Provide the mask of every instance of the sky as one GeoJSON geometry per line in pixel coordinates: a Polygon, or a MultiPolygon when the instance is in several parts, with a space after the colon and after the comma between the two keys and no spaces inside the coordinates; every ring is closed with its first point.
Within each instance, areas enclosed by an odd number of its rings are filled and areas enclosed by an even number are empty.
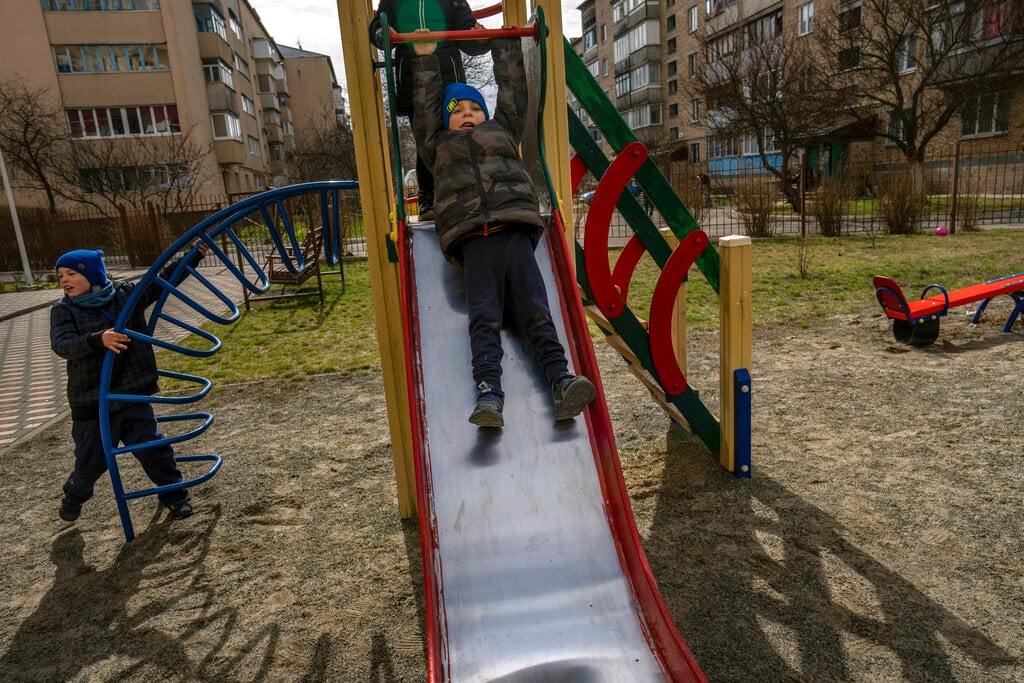
{"type": "MultiPolygon", "coordinates": [[[[296,47],[330,56],[340,85],[347,90],[341,44],[336,0],[248,0],[259,15],[265,28],[277,43],[291,47],[296,47]]],[[[562,0],[563,27],[565,35],[572,37],[580,35],[580,17],[576,8],[582,0],[562,0]]],[[[497,0],[469,0],[472,8],[480,8],[492,5],[497,0]]],[[[492,17],[482,23],[490,27],[500,26],[500,18],[492,17]]]]}

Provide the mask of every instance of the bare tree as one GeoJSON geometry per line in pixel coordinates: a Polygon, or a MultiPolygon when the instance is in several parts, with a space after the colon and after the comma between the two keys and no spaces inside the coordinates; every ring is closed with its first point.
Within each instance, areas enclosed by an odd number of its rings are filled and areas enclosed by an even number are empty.
{"type": "Polygon", "coordinates": [[[800,211],[800,194],[789,181],[797,164],[795,151],[807,139],[824,133],[834,126],[839,108],[847,94],[824,86],[825,75],[816,45],[811,41],[782,30],[780,14],[767,20],[752,22],[742,29],[701,35],[699,39],[705,64],[684,86],[689,96],[707,104],[706,123],[712,136],[736,147],[745,136],[755,139],[762,167],[778,179],[781,190],[793,207],[800,211]]]}
{"type": "Polygon", "coordinates": [[[333,113],[325,111],[320,120],[309,120],[296,135],[295,149],[289,154],[288,159],[294,179],[301,182],[320,180],[343,179],[354,179],[356,175],[353,134],[350,126],[340,121],[333,113]]]}
{"type": "Polygon", "coordinates": [[[68,154],[68,130],[59,101],[52,96],[48,87],[32,87],[19,76],[0,82],[0,144],[9,163],[12,176],[12,185],[25,189],[45,192],[51,212],[55,209],[61,178],[58,168],[60,163],[68,154]]]}
{"type": "Polygon", "coordinates": [[[197,126],[163,135],[72,141],[70,156],[59,166],[63,181],[60,192],[66,199],[93,207],[108,215],[120,204],[139,208],[152,204],[166,213],[182,210],[192,205],[201,188],[212,173],[208,162],[213,150],[212,142],[202,142],[197,126]]]}
{"type": "MultiPolygon", "coordinates": [[[[916,187],[921,188],[924,158],[929,144],[949,125],[959,111],[970,115],[969,103],[980,97],[989,97],[1019,80],[1024,69],[1024,18],[1018,4],[1000,0],[862,0],[828,16],[815,16],[815,34],[824,54],[832,56],[827,63],[827,83],[834,92],[844,93],[847,113],[862,117],[868,112],[879,114],[886,120],[877,132],[902,152],[915,171],[916,187]]],[[[999,116],[998,101],[981,115],[999,116]]],[[[1009,116],[1008,96],[1004,115],[1009,116]]]]}

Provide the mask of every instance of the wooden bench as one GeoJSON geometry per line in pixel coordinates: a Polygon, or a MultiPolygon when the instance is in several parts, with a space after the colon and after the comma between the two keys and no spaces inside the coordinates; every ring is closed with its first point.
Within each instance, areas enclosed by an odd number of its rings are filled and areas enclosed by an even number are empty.
{"type": "Polygon", "coordinates": [[[976,324],[989,301],[999,295],[1010,295],[1016,303],[1003,328],[1003,332],[1009,332],[1017,318],[1024,308],[1024,273],[1018,273],[949,292],[939,284],[931,284],[924,288],[920,299],[908,302],[896,280],[882,276],[874,276],[873,281],[877,298],[885,313],[893,322],[893,335],[898,342],[915,346],[924,346],[932,343],[937,339],[939,331],[939,320],[949,309],[981,301],[971,321],[976,324]],[[938,294],[926,297],[930,290],[938,290],[938,294]]]}
{"type": "MultiPolygon", "coordinates": [[[[285,264],[285,259],[277,251],[268,256],[264,269],[270,284],[282,286],[280,293],[257,296],[249,296],[246,288],[245,304],[247,311],[251,310],[250,302],[293,298],[318,295],[321,307],[324,303],[324,298],[320,260],[323,249],[323,229],[319,227],[309,229],[301,245],[301,254],[304,267],[297,273],[292,273],[285,264]],[[317,283],[317,290],[301,291],[302,285],[315,276],[317,283]],[[289,293],[288,288],[294,290],[289,293]]],[[[294,250],[290,247],[286,247],[287,257],[291,262],[295,262],[294,250]]]]}

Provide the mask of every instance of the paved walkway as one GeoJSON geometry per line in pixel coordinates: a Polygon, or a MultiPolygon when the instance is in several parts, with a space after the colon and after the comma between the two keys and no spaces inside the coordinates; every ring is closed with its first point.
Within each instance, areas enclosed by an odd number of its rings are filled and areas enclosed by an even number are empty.
{"type": "MultiPolygon", "coordinates": [[[[0,452],[29,437],[65,417],[69,411],[66,396],[66,362],[51,351],[49,340],[49,307],[63,295],[60,290],[51,289],[0,294],[0,421],[0,452]]],[[[199,272],[236,303],[242,301],[242,286],[226,268],[201,268],[199,272]]],[[[216,313],[224,313],[228,308],[213,293],[190,277],[180,286],[183,292],[216,313]]],[[[190,324],[201,325],[207,319],[195,310],[172,297],[165,307],[165,311],[190,324]]],[[[157,338],[175,341],[189,334],[182,328],[161,321],[156,330],[157,338]]],[[[112,279],[139,279],[146,270],[119,271],[111,270],[112,279]]]]}

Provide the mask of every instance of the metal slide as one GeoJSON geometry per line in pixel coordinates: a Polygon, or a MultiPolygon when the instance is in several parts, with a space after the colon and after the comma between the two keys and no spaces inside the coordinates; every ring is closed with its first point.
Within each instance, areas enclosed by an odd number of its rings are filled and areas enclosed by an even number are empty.
{"type": "MultiPolygon", "coordinates": [[[[424,552],[428,658],[431,680],[471,681],[598,681],[705,680],[674,626],[654,585],[625,495],[606,410],[596,402],[574,421],[554,423],[549,390],[524,341],[504,331],[503,387],[506,393],[504,429],[481,429],[466,421],[475,400],[461,271],[444,261],[432,223],[410,229],[406,294],[416,402],[416,458],[424,552]],[[611,452],[602,454],[601,440],[611,441],[611,452]]],[[[536,250],[555,322],[577,372],[580,343],[566,322],[578,300],[564,308],[548,244],[542,241],[536,250]]]]}

